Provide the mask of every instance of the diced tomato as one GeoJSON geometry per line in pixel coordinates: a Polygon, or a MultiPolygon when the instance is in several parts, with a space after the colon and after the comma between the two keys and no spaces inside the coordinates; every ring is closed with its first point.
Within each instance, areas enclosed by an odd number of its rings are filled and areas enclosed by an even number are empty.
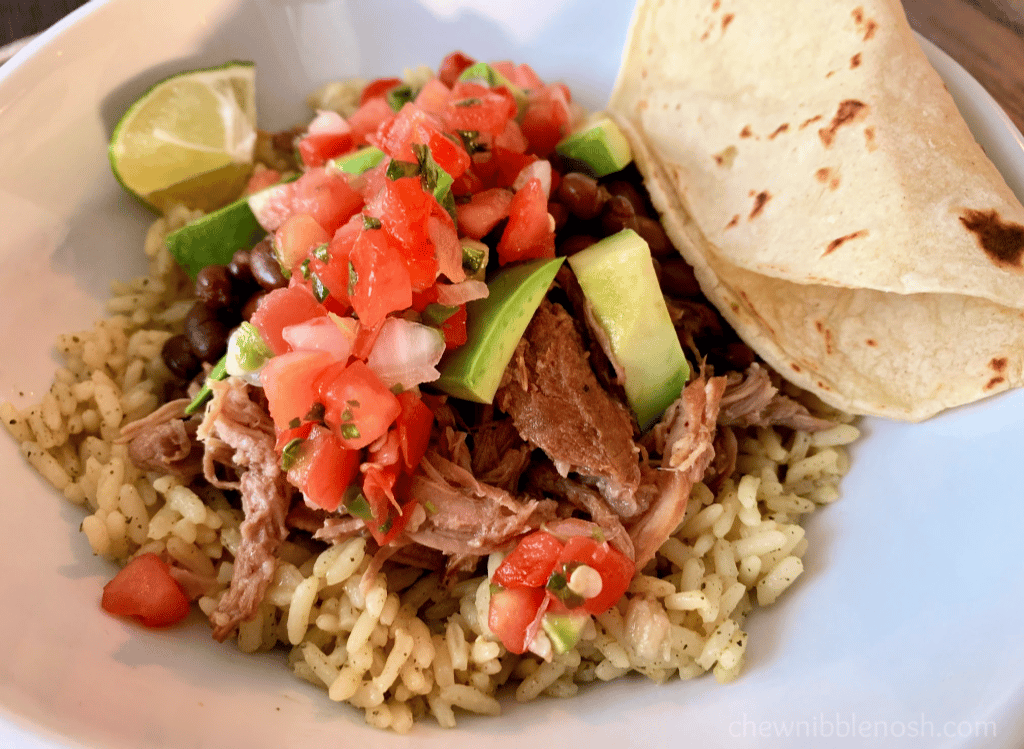
{"type": "Polygon", "coordinates": [[[375,527],[379,531],[392,513],[392,507],[400,511],[400,507],[395,499],[393,490],[398,474],[398,466],[392,466],[382,467],[376,464],[365,464],[364,469],[362,491],[369,505],[374,521],[366,523],[371,530],[375,527]]]}
{"type": "Polygon", "coordinates": [[[372,350],[383,327],[383,320],[372,327],[361,323],[359,327],[353,347],[352,355],[359,359],[366,360],[372,350]]]}
{"type": "Polygon", "coordinates": [[[626,591],[635,572],[635,565],[630,559],[606,542],[600,542],[584,536],[576,536],[567,540],[555,568],[567,563],[574,562],[587,565],[594,569],[601,575],[602,581],[601,593],[591,598],[585,599],[582,608],[591,613],[598,614],[605,612],[619,600],[626,591]]]}
{"type": "Polygon", "coordinates": [[[331,354],[321,351],[298,351],[279,355],[269,360],[261,373],[261,379],[268,402],[269,412],[278,430],[286,429],[294,419],[305,420],[315,403],[320,402],[320,394],[315,384],[319,376],[336,361],[331,354]]]}
{"type": "Polygon", "coordinates": [[[309,436],[316,423],[307,421],[295,427],[291,427],[278,431],[277,438],[275,442],[275,451],[280,453],[286,445],[295,439],[306,440],[309,436]]]}
{"type": "Polygon", "coordinates": [[[306,213],[312,216],[323,229],[331,236],[347,221],[363,207],[362,195],[349,186],[347,176],[343,173],[326,172],[323,168],[310,169],[294,183],[293,209],[295,213],[306,213]]]}
{"type": "Polygon", "coordinates": [[[278,229],[274,235],[274,246],[282,263],[294,274],[301,264],[315,248],[330,241],[331,236],[311,215],[304,213],[297,213],[289,217],[278,229]]]}
{"type": "Polygon", "coordinates": [[[449,218],[445,220],[436,215],[432,215],[428,218],[427,231],[430,242],[434,249],[435,265],[435,277],[443,275],[453,282],[458,282],[465,279],[465,271],[463,267],[463,254],[460,240],[453,223],[449,218]]]}
{"type": "Polygon", "coordinates": [[[244,191],[244,195],[251,195],[275,184],[281,180],[281,173],[276,170],[266,168],[255,170],[250,177],[244,191]]]}
{"type": "Polygon", "coordinates": [[[554,232],[549,221],[547,209],[547,198],[544,194],[539,178],[532,178],[514,196],[509,209],[509,220],[497,246],[497,251],[500,264],[540,258],[551,258],[555,257],[554,232]]]}
{"type": "Polygon", "coordinates": [[[536,632],[538,618],[547,595],[543,588],[517,587],[500,589],[491,593],[488,620],[488,624],[491,630],[500,640],[507,650],[520,655],[526,651],[536,632]]]}
{"type": "Polygon", "coordinates": [[[433,245],[428,238],[427,225],[435,201],[424,191],[419,177],[407,177],[396,180],[389,180],[367,208],[367,213],[380,219],[383,229],[402,246],[401,256],[408,269],[411,288],[417,292],[434,284],[438,267],[433,245]]]}
{"type": "Polygon", "coordinates": [[[563,87],[556,85],[548,85],[530,92],[528,96],[528,106],[520,122],[521,128],[530,145],[528,150],[542,157],[546,157],[553,151],[555,146],[569,131],[570,111],[563,87]]]}
{"type": "Polygon", "coordinates": [[[382,95],[366,100],[348,119],[355,145],[363,145],[369,142],[369,137],[379,129],[383,123],[393,118],[395,114],[382,95]]]}
{"type": "Polygon", "coordinates": [[[413,302],[410,308],[417,312],[423,312],[429,304],[437,302],[437,290],[436,286],[433,286],[420,292],[414,291],[413,296],[413,302]]]}
{"type": "Polygon", "coordinates": [[[351,355],[358,329],[358,322],[352,318],[342,317],[318,316],[302,323],[285,327],[282,331],[282,336],[289,344],[293,350],[316,350],[328,352],[337,360],[346,361],[351,355]]]}
{"type": "Polygon", "coordinates": [[[438,77],[446,86],[451,87],[455,84],[461,74],[469,67],[475,64],[475,60],[459,51],[455,51],[446,56],[442,61],[438,70],[438,77]]]}
{"type": "Polygon", "coordinates": [[[304,165],[311,168],[323,166],[327,161],[342,155],[352,149],[354,141],[351,132],[337,133],[327,133],[307,134],[298,141],[298,151],[304,165]]]}
{"type": "Polygon", "coordinates": [[[441,325],[440,329],[445,339],[445,345],[447,349],[453,349],[466,343],[468,339],[467,329],[466,325],[467,321],[467,316],[466,307],[464,304],[459,306],[457,311],[445,320],[441,325]]]}
{"type": "Polygon", "coordinates": [[[370,140],[394,159],[415,162],[416,158],[411,146],[415,143],[427,145],[435,162],[454,179],[460,176],[470,164],[469,156],[462,145],[450,139],[445,135],[437,118],[421,109],[412,103],[407,103],[393,120],[384,122],[370,140]]]}
{"type": "Polygon", "coordinates": [[[409,270],[400,250],[389,241],[385,232],[380,229],[367,229],[360,233],[349,259],[355,276],[351,285],[350,301],[362,324],[371,327],[378,325],[388,313],[408,308],[412,302],[412,288],[409,270]]]}
{"type": "Polygon", "coordinates": [[[438,79],[434,78],[427,81],[417,95],[414,102],[418,107],[435,116],[442,117],[451,96],[450,88],[438,79]]]}
{"type": "Polygon", "coordinates": [[[360,95],[360,105],[362,106],[372,99],[379,97],[384,97],[390,90],[404,83],[400,78],[378,78],[367,84],[363,89],[360,95]]]}
{"type": "Polygon", "coordinates": [[[514,196],[510,190],[502,188],[495,188],[479,192],[472,196],[469,202],[457,205],[458,224],[463,235],[479,240],[485,236],[501,221],[509,216],[509,212],[514,196]]]}
{"type": "Polygon", "coordinates": [[[512,83],[527,91],[542,87],[544,84],[542,80],[536,73],[531,66],[525,63],[521,63],[516,66],[512,75],[507,76],[512,83]]]}
{"type": "Polygon", "coordinates": [[[521,539],[513,550],[505,558],[494,572],[493,582],[504,587],[545,587],[565,547],[556,537],[545,531],[535,531],[521,539]]]}
{"type": "Polygon", "coordinates": [[[327,311],[316,299],[307,287],[299,285],[294,285],[285,288],[273,290],[261,299],[250,321],[259,331],[263,339],[275,354],[283,354],[290,348],[280,333],[284,327],[306,321],[314,317],[326,315],[327,311]]]}
{"type": "Polygon", "coordinates": [[[452,130],[476,131],[498,136],[502,134],[508,122],[517,115],[517,106],[514,97],[503,87],[494,89],[475,83],[460,82],[453,87],[450,98],[444,110],[443,119],[446,126],[452,130]]]}
{"type": "Polygon", "coordinates": [[[484,183],[471,167],[465,171],[458,179],[454,180],[450,189],[454,196],[459,197],[471,195],[481,190],[486,189],[484,183]]]}
{"type": "Polygon", "coordinates": [[[288,473],[289,481],[300,488],[310,502],[329,512],[337,510],[345,491],[356,479],[358,475],[361,455],[359,450],[346,449],[340,439],[329,430],[318,426],[313,429],[309,438],[300,446],[300,458],[288,473]]]}
{"type": "Polygon", "coordinates": [[[401,505],[400,513],[393,510],[386,522],[377,528],[368,527],[380,547],[386,546],[404,531],[418,502],[413,499],[401,505]]]}
{"type": "Polygon", "coordinates": [[[101,602],[102,608],[112,614],[137,618],[144,626],[156,628],[167,627],[180,622],[188,616],[190,609],[190,602],[184,591],[171,574],[168,564],[155,554],[147,553],[134,558],[104,587],[101,602]]]}
{"type": "Polygon", "coordinates": [[[507,149],[519,153],[525,153],[530,145],[518,123],[514,120],[509,120],[501,134],[495,140],[493,146],[507,149]]]}
{"type": "Polygon", "coordinates": [[[336,363],[323,370],[312,385],[325,409],[324,421],[341,439],[344,446],[350,449],[358,449],[366,446],[387,432],[389,427],[401,413],[401,407],[396,397],[363,361],[355,360],[350,364],[336,363]]]}
{"type": "Polygon", "coordinates": [[[396,425],[404,472],[412,473],[420,463],[428,447],[434,418],[433,412],[418,395],[410,391],[404,391],[397,396],[401,409],[396,425]]]}
{"type": "Polygon", "coordinates": [[[530,154],[526,154],[506,149],[495,145],[492,156],[496,172],[494,180],[499,187],[512,187],[516,179],[523,169],[539,160],[537,156],[530,154]]]}

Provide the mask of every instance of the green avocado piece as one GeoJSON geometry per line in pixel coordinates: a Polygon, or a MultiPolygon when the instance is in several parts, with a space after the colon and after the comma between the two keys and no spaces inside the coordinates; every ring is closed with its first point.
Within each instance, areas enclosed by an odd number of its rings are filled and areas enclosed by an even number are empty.
{"type": "Polygon", "coordinates": [[[559,654],[567,652],[575,647],[579,641],[587,622],[590,618],[588,614],[579,612],[564,614],[544,613],[540,624],[551,641],[554,652],[559,654]]]}
{"type": "Polygon", "coordinates": [[[353,175],[359,175],[378,165],[385,155],[382,150],[374,146],[368,146],[351,153],[338,157],[327,162],[327,170],[347,173],[353,175]]]}
{"type": "Polygon", "coordinates": [[[548,290],[564,259],[538,260],[502,270],[490,281],[488,297],[467,303],[467,343],[446,354],[440,365],[441,376],[432,385],[452,396],[485,404],[492,402],[503,373],[528,325],[548,290]]]}
{"type": "Polygon", "coordinates": [[[630,406],[636,416],[641,429],[645,429],[678,398],[689,377],[689,368],[659,286],[648,244],[631,229],[625,229],[571,256],[569,262],[609,342],[612,357],[623,373],[623,386],[630,406]]]}
{"type": "Polygon", "coordinates": [[[236,250],[253,246],[265,233],[249,206],[247,199],[243,197],[214,212],[207,214],[196,221],[168,234],[165,243],[172,256],[188,273],[193,280],[202,268],[214,264],[227,264],[236,250]]]}
{"type": "Polygon", "coordinates": [[[564,137],[556,146],[556,152],[583,166],[597,178],[622,170],[632,161],[632,151],[627,139],[620,129],[611,119],[602,118],[564,137]]]}
{"type": "Polygon", "coordinates": [[[486,62],[478,62],[464,70],[460,75],[458,81],[477,82],[490,87],[505,86],[513,96],[518,106],[519,114],[525,111],[528,104],[528,97],[524,90],[512,83],[502,74],[486,62]]]}

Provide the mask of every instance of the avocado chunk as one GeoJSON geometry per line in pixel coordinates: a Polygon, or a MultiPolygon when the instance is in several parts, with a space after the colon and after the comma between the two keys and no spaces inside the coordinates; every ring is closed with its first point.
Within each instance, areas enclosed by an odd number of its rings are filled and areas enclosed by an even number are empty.
{"type": "Polygon", "coordinates": [[[353,175],[359,175],[378,165],[385,155],[382,150],[374,146],[368,146],[351,153],[338,157],[327,162],[328,171],[342,172],[353,175]]]}
{"type": "Polygon", "coordinates": [[[467,303],[467,342],[460,347],[447,353],[440,363],[441,376],[432,385],[452,396],[485,404],[492,403],[503,373],[534,314],[545,296],[564,258],[538,260],[504,269],[489,282],[489,296],[467,303]]]}
{"type": "Polygon", "coordinates": [[[627,139],[618,126],[610,119],[602,118],[564,137],[556,146],[556,152],[583,167],[595,177],[602,177],[621,170],[632,161],[632,151],[627,139]]]}
{"type": "Polygon", "coordinates": [[[544,632],[548,635],[555,653],[561,654],[573,649],[577,645],[590,618],[589,614],[581,612],[571,612],[562,614],[545,613],[540,621],[544,632]]]}
{"type": "Polygon", "coordinates": [[[630,229],[625,229],[571,256],[569,262],[609,344],[611,358],[622,375],[625,394],[641,429],[646,429],[678,398],[689,376],[689,368],[661,292],[648,245],[640,236],[630,229]]]}
{"type": "Polygon", "coordinates": [[[460,75],[458,81],[475,82],[491,87],[504,86],[511,93],[517,104],[520,115],[528,105],[528,95],[519,87],[512,83],[502,74],[486,62],[478,62],[464,70],[460,75]]]}
{"type": "Polygon", "coordinates": [[[193,281],[200,270],[209,265],[229,263],[235,250],[251,247],[265,234],[249,205],[247,199],[243,197],[214,212],[207,214],[196,221],[168,234],[165,243],[172,256],[188,273],[193,281]]]}

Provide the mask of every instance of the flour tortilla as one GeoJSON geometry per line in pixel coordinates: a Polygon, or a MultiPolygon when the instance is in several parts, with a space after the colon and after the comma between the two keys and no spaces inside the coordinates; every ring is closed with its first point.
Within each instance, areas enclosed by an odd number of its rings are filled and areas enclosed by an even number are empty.
{"type": "Polygon", "coordinates": [[[695,270],[706,294],[741,335],[780,373],[833,405],[853,412],[917,420],[1023,383],[1024,368],[1024,209],[974,140],[942,82],[918,47],[898,0],[642,0],[637,5],[620,74],[608,107],[632,140],[635,158],[670,235],[695,270]]]}

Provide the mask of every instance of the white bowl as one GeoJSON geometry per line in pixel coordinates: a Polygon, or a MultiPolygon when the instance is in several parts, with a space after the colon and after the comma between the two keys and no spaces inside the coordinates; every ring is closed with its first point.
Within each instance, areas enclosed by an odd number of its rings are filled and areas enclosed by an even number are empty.
{"type": "MultiPolygon", "coordinates": [[[[777,606],[751,616],[747,670],[738,682],[722,687],[709,678],[657,686],[637,678],[593,687],[574,700],[510,704],[501,719],[463,718],[456,732],[444,732],[427,720],[403,738],[366,728],[361,714],[291,676],[277,656],[251,657],[214,642],[198,615],[190,628],[149,632],[103,613],[97,601],[113,566],[93,557],[77,528],[82,516],[29,470],[11,440],[0,438],[0,469],[7,483],[0,503],[8,530],[0,547],[5,616],[0,617],[0,745],[22,747],[277,747],[357,745],[488,746],[542,745],[649,746],[1017,746],[1024,735],[1024,643],[1014,634],[1024,613],[1020,447],[1024,440],[1024,394],[1016,391],[913,427],[868,418],[841,501],[808,522],[807,573],[777,606]]],[[[150,84],[173,72],[239,58],[257,61],[260,122],[266,128],[287,126],[307,115],[302,98],[314,85],[351,74],[386,75],[422,62],[433,65],[455,47],[481,58],[529,61],[544,78],[567,80],[584,105],[601,106],[617,69],[631,7],[620,0],[398,0],[384,4],[373,0],[112,0],[88,4],[31,44],[0,71],[0,297],[5,303],[0,325],[0,398],[26,403],[47,390],[55,363],[51,346],[56,333],[89,325],[99,315],[109,280],[141,272],[141,241],[149,215],[122,191],[110,175],[105,152],[109,131],[125,107],[150,84]]],[[[939,51],[925,45],[982,143],[1020,195],[1024,196],[1024,148],[1019,134],[972,78],[939,51]]]]}

